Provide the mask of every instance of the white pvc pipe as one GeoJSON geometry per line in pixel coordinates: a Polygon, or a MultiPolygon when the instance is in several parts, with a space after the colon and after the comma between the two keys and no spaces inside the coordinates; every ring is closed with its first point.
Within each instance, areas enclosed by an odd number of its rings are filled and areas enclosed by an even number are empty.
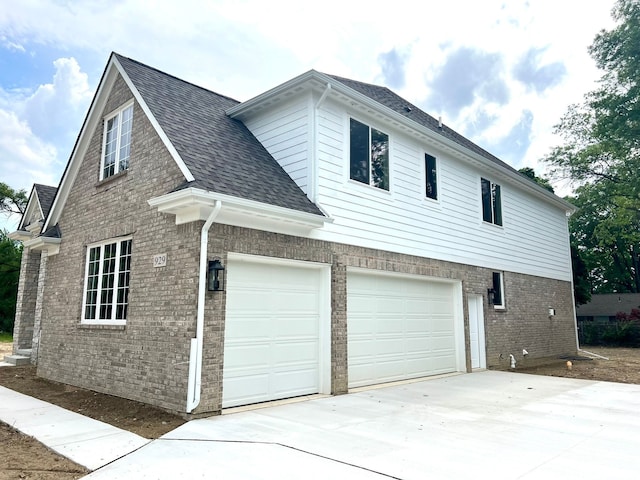
{"type": "Polygon", "coordinates": [[[579,352],[582,352],[588,355],[589,355],[606,360],[609,360],[609,358],[598,354],[587,351],[582,349],[578,349],[579,352]]]}
{"type": "Polygon", "coordinates": [[[198,293],[196,328],[196,337],[191,339],[190,349],[189,370],[186,412],[190,413],[200,404],[203,340],[206,284],[207,264],[208,231],[222,208],[222,201],[216,200],[212,211],[202,227],[201,234],[198,293]]]}

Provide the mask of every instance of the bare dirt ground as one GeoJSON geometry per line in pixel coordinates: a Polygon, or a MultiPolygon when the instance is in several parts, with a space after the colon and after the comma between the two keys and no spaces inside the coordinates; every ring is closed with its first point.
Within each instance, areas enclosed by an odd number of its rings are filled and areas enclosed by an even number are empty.
{"type": "MultiPolygon", "coordinates": [[[[144,404],[46,380],[36,376],[34,366],[22,367],[0,367],[0,385],[133,432],[147,438],[156,438],[184,423],[181,418],[144,404]]],[[[79,478],[88,473],[85,469],[54,453],[32,438],[19,433],[0,422],[0,480],[44,480],[55,479],[70,480],[79,478]]],[[[524,360],[517,365],[516,372],[594,380],[640,384],[640,349],[593,347],[584,347],[589,351],[610,359],[589,358],[583,354],[567,359],[548,359],[544,361],[524,360]],[[567,369],[566,360],[572,361],[571,369],[567,369]]],[[[4,357],[3,348],[11,350],[10,344],[0,342],[0,360],[4,357]]]]}
{"type": "MultiPolygon", "coordinates": [[[[0,385],[19,392],[48,402],[132,432],[147,438],[157,438],[184,423],[182,418],[141,403],[49,381],[36,376],[35,366],[22,366],[20,367],[0,367],[0,385]]],[[[70,480],[79,478],[89,473],[86,469],[55,453],[31,437],[22,434],[0,421],[0,480],[48,480],[53,479],[70,480]]],[[[11,344],[0,343],[0,361],[11,352],[11,344]]]]}

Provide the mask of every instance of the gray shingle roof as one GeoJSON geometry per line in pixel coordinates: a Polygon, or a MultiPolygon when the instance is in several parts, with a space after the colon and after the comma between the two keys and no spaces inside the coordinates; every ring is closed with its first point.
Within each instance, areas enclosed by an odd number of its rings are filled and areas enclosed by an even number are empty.
{"type": "MultiPolygon", "coordinates": [[[[386,87],[365,83],[333,75],[327,75],[330,77],[402,115],[456,143],[478,154],[502,167],[522,175],[517,170],[455,131],[445,125],[439,126],[439,121],[419,108],[401,97],[386,87]]],[[[529,178],[523,175],[524,178],[529,178]]]]}
{"type": "Polygon", "coordinates": [[[262,145],[242,123],[227,116],[224,111],[240,102],[199,87],[120,55],[114,54],[120,63],[195,179],[181,187],[193,187],[313,214],[323,215],[262,145]]]}
{"type": "Polygon", "coordinates": [[[34,184],[34,188],[37,194],[44,217],[46,219],[54,200],[57,191],[57,187],[50,186],[41,184],[34,184]]]}
{"type": "Polygon", "coordinates": [[[640,309],[640,293],[615,293],[611,294],[596,294],[592,295],[591,302],[577,307],[576,312],[576,316],[614,316],[619,312],[630,313],[632,309],[640,309]]]}

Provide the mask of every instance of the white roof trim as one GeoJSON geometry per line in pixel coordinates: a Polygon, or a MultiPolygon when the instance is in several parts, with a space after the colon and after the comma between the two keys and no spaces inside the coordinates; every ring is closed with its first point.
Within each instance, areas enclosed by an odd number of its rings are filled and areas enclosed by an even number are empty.
{"type": "Polygon", "coordinates": [[[8,237],[13,240],[16,241],[24,242],[33,238],[33,234],[30,232],[23,230],[17,230],[8,234],[8,237]]]}
{"type": "Polygon", "coordinates": [[[176,215],[176,224],[188,223],[194,221],[206,220],[217,202],[221,202],[222,208],[216,219],[216,223],[226,224],[280,233],[299,235],[304,235],[315,229],[320,228],[326,223],[331,223],[332,219],[318,215],[299,211],[260,202],[194,188],[188,188],[147,200],[149,205],[157,208],[159,212],[176,215]]]}
{"type": "Polygon", "coordinates": [[[577,208],[559,197],[521,175],[496,163],[460,144],[416,122],[329,76],[314,70],[310,70],[249,100],[234,106],[225,112],[232,118],[239,118],[247,116],[255,109],[260,109],[264,104],[272,103],[281,95],[290,90],[299,89],[309,82],[308,88],[313,88],[313,83],[324,84],[329,84],[333,87],[330,96],[339,101],[338,97],[344,96],[372,110],[380,113],[392,121],[409,129],[450,151],[455,151],[468,162],[478,164],[490,171],[507,178],[510,182],[544,200],[569,213],[575,212],[577,208]]]}
{"type": "Polygon", "coordinates": [[[150,111],[137,89],[135,88],[114,54],[112,54],[108,63],[82,127],[59,186],[58,190],[43,229],[45,231],[57,223],[76,178],[78,171],[87,151],[92,135],[102,120],[102,113],[112,87],[119,73],[132,92],[137,102],[149,119],[187,181],[194,181],[193,176],[150,111]]]}
{"type": "Polygon", "coordinates": [[[36,189],[34,185],[30,194],[25,211],[20,221],[18,226],[18,230],[24,230],[24,225],[25,219],[29,218],[34,208],[38,208],[40,215],[40,219],[44,221],[44,216],[38,195],[36,189]]]}
{"type": "MultiPolygon", "coordinates": [[[[139,91],[138,91],[120,63],[114,55],[112,58],[112,62],[115,66],[127,85],[133,93],[136,100],[146,115],[174,160],[187,181],[190,182],[195,181],[195,179],[164,131],[150,110],[139,91]]],[[[180,106],[176,106],[176,108],[181,108],[180,106]]]]}
{"type": "Polygon", "coordinates": [[[55,255],[59,252],[59,247],[61,242],[60,238],[39,236],[29,240],[25,241],[23,244],[24,248],[29,248],[30,250],[47,252],[49,257],[55,255]]]}

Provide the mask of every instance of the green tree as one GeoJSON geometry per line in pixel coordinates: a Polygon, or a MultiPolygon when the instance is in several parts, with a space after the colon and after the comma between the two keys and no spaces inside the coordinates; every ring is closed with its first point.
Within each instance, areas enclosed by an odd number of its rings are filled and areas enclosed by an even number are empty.
{"type": "Polygon", "coordinates": [[[18,190],[13,189],[3,182],[0,182],[0,212],[23,215],[25,212],[26,206],[28,201],[26,192],[24,189],[18,190]]]}
{"type": "Polygon", "coordinates": [[[12,332],[16,308],[16,301],[20,266],[22,249],[21,245],[8,237],[6,231],[0,229],[0,332],[12,332]]]}
{"type": "Polygon", "coordinates": [[[640,2],[636,0],[618,0],[611,12],[618,25],[610,31],[600,31],[589,50],[598,67],[604,72],[596,89],[585,95],[583,103],[571,106],[556,127],[556,131],[563,139],[563,144],[555,148],[545,159],[553,168],[556,177],[569,179],[578,187],[572,200],[581,210],[570,221],[572,243],[578,250],[588,270],[594,293],[613,292],[640,292],[639,264],[640,244],[640,51],[640,2]]]}
{"type": "Polygon", "coordinates": [[[539,185],[551,192],[554,193],[554,189],[547,178],[537,176],[534,169],[530,167],[524,167],[520,169],[519,168],[518,172],[534,181],[539,185]]]}

